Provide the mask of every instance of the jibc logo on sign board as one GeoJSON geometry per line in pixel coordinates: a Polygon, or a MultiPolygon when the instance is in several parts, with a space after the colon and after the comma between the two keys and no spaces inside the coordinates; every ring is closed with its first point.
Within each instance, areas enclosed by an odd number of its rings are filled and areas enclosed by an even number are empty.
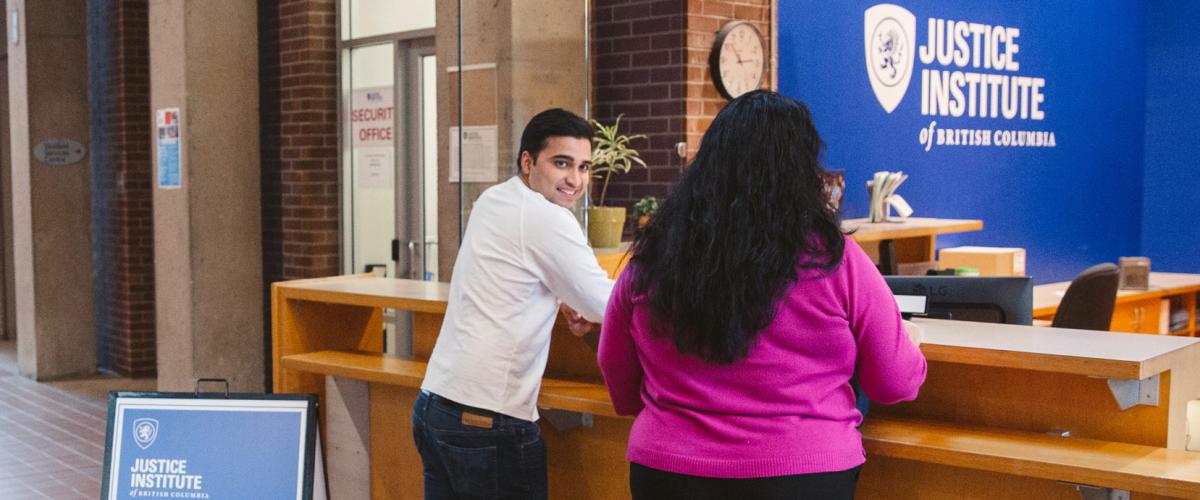
{"type": "Polygon", "coordinates": [[[912,13],[902,7],[892,4],[878,4],[865,11],[864,45],[866,52],[866,59],[871,87],[881,106],[890,114],[904,97],[911,79],[916,36],[916,18],[912,13]]]}
{"type": "Polygon", "coordinates": [[[232,395],[228,398],[175,393],[112,393],[110,399],[102,497],[109,500],[149,498],[193,499],[230,499],[239,498],[305,500],[325,497],[322,466],[320,462],[315,415],[315,397],[308,395],[232,395]]]}
{"type": "Polygon", "coordinates": [[[918,45],[917,17],[905,7],[885,2],[864,10],[864,45],[868,79],[878,102],[887,113],[892,113],[905,98],[918,62],[923,66],[920,70],[920,111],[923,116],[940,117],[949,121],[950,127],[932,120],[918,132],[918,139],[927,153],[933,146],[1004,147],[1056,147],[1055,131],[983,128],[955,125],[963,118],[1014,120],[1039,122],[1045,119],[1045,78],[1017,74],[1020,70],[1021,30],[1015,27],[932,17],[928,18],[924,44],[918,45]]]}

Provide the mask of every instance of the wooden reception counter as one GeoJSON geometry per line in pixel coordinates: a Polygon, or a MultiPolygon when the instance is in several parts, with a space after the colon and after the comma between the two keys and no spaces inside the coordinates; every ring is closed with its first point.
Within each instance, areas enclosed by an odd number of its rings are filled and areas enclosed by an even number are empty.
{"type": "MultiPolygon", "coordinates": [[[[916,402],[872,409],[862,432],[870,456],[860,481],[858,498],[1080,498],[1075,485],[1133,491],[1133,498],[1200,497],[1200,454],[1185,451],[1187,402],[1200,396],[1200,341],[1191,338],[1117,334],[923,319],[917,322],[926,332],[922,349],[930,362],[928,379],[916,402]]],[[[321,393],[323,413],[346,411],[328,401],[326,376],[357,381],[367,386],[367,402],[351,433],[328,429],[326,449],[339,448],[347,435],[362,439],[367,460],[361,471],[338,466],[339,454],[327,453],[330,470],[339,470],[336,480],[369,484],[371,498],[422,498],[422,466],[411,439],[410,410],[444,314],[448,284],[357,276],[277,283],[272,286],[274,391],[321,393]],[[380,353],[383,307],[414,311],[414,359],[391,358],[380,353]]],[[[623,456],[631,420],[614,415],[591,349],[557,326],[538,404],[543,410],[542,427],[550,455],[550,498],[607,499],[628,498],[628,465],[623,456]]]]}

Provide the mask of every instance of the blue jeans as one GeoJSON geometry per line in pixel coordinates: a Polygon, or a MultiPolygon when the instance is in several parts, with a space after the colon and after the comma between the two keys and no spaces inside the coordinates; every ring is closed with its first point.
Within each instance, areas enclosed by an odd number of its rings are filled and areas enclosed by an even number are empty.
{"type": "Polygon", "coordinates": [[[425,500],[458,499],[547,499],[547,462],[546,447],[536,423],[460,404],[423,390],[414,403],[412,422],[414,441],[423,461],[425,500]]]}

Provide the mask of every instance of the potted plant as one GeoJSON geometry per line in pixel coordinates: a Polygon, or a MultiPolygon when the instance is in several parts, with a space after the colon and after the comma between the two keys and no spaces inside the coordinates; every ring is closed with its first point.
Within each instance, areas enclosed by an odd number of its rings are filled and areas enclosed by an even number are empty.
{"type": "Polygon", "coordinates": [[[649,222],[651,217],[659,208],[660,202],[658,198],[651,195],[647,195],[634,204],[635,211],[638,216],[638,229],[645,227],[649,222]]]}
{"type": "Polygon", "coordinates": [[[647,138],[644,134],[626,135],[619,133],[619,123],[623,115],[619,115],[611,126],[606,126],[593,119],[592,123],[595,128],[594,144],[592,155],[592,174],[600,183],[599,195],[594,204],[588,211],[588,233],[590,245],[597,248],[610,248],[619,246],[626,215],[625,207],[610,207],[605,205],[608,184],[614,173],[627,174],[636,163],[645,169],[646,165],[637,151],[628,147],[630,140],[647,138]]]}

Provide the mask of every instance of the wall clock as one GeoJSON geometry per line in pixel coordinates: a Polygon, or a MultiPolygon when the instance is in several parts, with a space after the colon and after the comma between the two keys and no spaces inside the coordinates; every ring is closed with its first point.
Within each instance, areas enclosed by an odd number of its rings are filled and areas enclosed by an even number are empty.
{"type": "Polygon", "coordinates": [[[753,25],[745,21],[733,21],[726,24],[717,34],[710,57],[710,64],[713,81],[719,93],[727,99],[732,99],[761,86],[767,67],[763,39],[761,35],[753,25]]]}

